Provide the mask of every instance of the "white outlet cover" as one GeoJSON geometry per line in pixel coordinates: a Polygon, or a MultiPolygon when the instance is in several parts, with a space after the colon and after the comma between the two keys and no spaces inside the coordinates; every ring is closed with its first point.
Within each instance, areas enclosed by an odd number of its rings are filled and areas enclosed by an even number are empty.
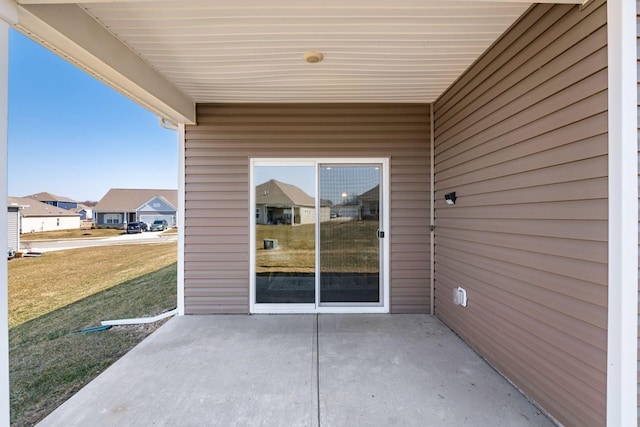
{"type": "Polygon", "coordinates": [[[460,305],[464,307],[468,306],[467,305],[467,293],[465,289],[461,287],[458,287],[453,289],[452,295],[453,299],[453,303],[456,305],[460,305]]]}
{"type": "Polygon", "coordinates": [[[465,289],[460,287],[458,289],[458,300],[460,305],[464,307],[468,306],[467,305],[467,293],[465,289]]]}

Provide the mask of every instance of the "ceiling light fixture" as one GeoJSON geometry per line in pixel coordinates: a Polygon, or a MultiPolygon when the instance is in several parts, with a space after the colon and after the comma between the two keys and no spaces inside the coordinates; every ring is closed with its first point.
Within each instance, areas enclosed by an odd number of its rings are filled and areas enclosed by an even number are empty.
{"type": "Polygon", "coordinates": [[[311,51],[306,53],[303,58],[306,62],[311,63],[317,63],[322,61],[324,57],[322,53],[314,51],[311,51]]]}

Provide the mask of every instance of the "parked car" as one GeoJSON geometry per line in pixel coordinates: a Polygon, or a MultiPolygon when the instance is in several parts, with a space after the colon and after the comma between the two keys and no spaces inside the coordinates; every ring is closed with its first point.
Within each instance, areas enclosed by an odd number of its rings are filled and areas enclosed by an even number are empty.
{"type": "Polygon", "coordinates": [[[155,220],[151,225],[150,231],[163,231],[167,229],[168,228],[168,224],[166,220],[155,220]]]}
{"type": "Polygon", "coordinates": [[[126,233],[128,234],[141,233],[146,229],[146,224],[142,223],[136,222],[132,222],[127,225],[126,233]]]}

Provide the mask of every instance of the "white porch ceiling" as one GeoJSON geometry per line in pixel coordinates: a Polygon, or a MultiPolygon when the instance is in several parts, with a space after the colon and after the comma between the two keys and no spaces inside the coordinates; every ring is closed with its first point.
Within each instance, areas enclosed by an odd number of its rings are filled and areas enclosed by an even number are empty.
{"type": "Polygon", "coordinates": [[[266,1],[262,0],[223,2],[191,0],[178,3],[106,3],[81,5],[86,11],[188,95],[197,102],[432,102],[498,37],[526,10],[528,4],[462,2],[396,1],[266,1]],[[325,60],[315,64],[304,62],[303,55],[310,50],[322,52],[325,60]]]}
{"type": "MultiPolygon", "coordinates": [[[[172,104],[173,93],[155,95],[155,91],[166,82],[177,94],[196,103],[285,102],[388,102],[431,103],[532,5],[528,1],[432,0],[236,0],[232,2],[205,0],[87,1],[76,6],[65,0],[21,0],[22,20],[18,27],[159,114],[172,104]],[[310,64],[303,60],[303,54],[313,50],[324,54],[323,62],[310,64]],[[127,70],[119,50],[127,51],[128,62],[139,62],[149,70],[127,70]],[[85,39],[95,33],[104,33],[93,43],[85,39]],[[105,44],[105,37],[114,39],[120,47],[105,44]],[[152,86],[143,75],[148,74],[158,81],[152,86]],[[78,23],[80,11],[87,22],[78,23]]],[[[190,122],[190,114],[183,108],[181,114],[165,114],[171,119],[190,122]]],[[[562,0],[561,3],[579,3],[579,0],[562,0]]]]}

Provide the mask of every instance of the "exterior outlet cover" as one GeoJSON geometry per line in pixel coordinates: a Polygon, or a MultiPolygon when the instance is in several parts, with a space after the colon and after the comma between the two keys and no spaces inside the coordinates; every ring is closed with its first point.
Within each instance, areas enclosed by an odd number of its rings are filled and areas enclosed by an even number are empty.
{"type": "Polygon", "coordinates": [[[453,289],[453,301],[455,305],[460,305],[464,307],[468,306],[467,305],[467,294],[465,289],[460,287],[458,287],[453,289]]]}
{"type": "Polygon", "coordinates": [[[460,287],[458,288],[459,298],[459,304],[464,307],[468,306],[467,305],[467,295],[466,290],[460,287]]]}

